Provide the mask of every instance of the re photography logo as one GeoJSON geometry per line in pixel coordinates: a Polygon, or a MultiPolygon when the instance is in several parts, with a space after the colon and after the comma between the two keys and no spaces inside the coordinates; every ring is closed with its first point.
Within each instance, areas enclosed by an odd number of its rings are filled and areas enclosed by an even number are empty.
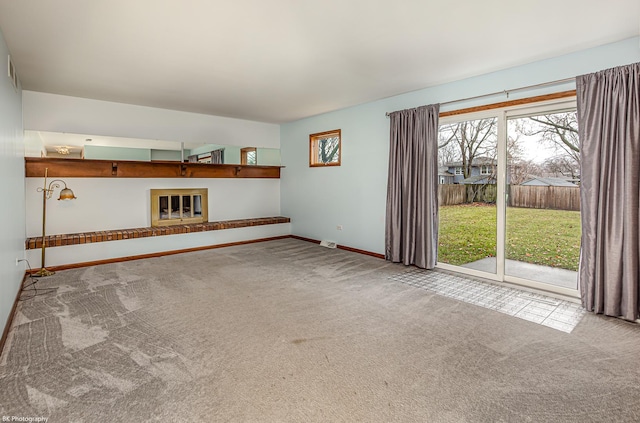
{"type": "Polygon", "coordinates": [[[40,423],[45,423],[48,421],[48,417],[38,416],[39,417],[27,416],[2,416],[2,422],[17,422],[40,423]]]}

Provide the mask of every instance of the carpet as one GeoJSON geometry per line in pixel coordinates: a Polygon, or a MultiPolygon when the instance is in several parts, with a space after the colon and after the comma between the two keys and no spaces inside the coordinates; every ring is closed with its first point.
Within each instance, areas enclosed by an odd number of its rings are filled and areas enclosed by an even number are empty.
{"type": "Polygon", "coordinates": [[[634,323],[587,314],[570,334],[446,297],[389,278],[411,268],[343,250],[327,249],[301,240],[287,239],[64,271],[38,281],[39,292],[25,291],[0,361],[0,417],[46,417],[49,422],[123,421],[252,422],[629,422],[640,421],[640,329],[634,323]]]}

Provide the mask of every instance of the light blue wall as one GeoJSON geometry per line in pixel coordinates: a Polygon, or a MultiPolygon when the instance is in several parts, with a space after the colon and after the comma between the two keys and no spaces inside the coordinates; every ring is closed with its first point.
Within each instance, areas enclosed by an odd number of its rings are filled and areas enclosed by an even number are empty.
{"type": "MultiPolygon", "coordinates": [[[[208,145],[201,146],[191,150],[190,154],[206,154],[212,151],[220,148],[224,148],[224,164],[241,164],[241,147],[230,145],[206,144],[208,145]]],[[[263,148],[257,147],[257,157],[259,165],[280,165],[280,150],[276,148],[263,148]]]]}
{"type": "Polygon", "coordinates": [[[226,146],[224,154],[224,164],[241,164],[241,147],[237,146],[226,146]]]}
{"type": "MultiPolygon", "coordinates": [[[[389,122],[384,113],[434,103],[440,103],[567,78],[608,68],[640,61],[640,39],[634,38],[604,46],[425,89],[301,120],[281,125],[281,154],[283,167],[281,182],[281,212],[292,219],[292,234],[317,239],[329,239],[344,245],[384,254],[384,228],[388,158],[389,122]],[[308,163],[309,134],[336,129],[342,129],[342,165],[338,167],[309,168],[308,163]],[[342,232],[336,229],[337,224],[343,226],[342,232]]],[[[511,94],[509,100],[576,88],[574,82],[561,85],[511,94]]],[[[442,107],[442,111],[507,100],[503,94],[492,97],[442,107]]]]}
{"type": "Polygon", "coordinates": [[[217,149],[222,148],[224,149],[224,164],[240,164],[240,151],[241,147],[232,145],[207,144],[207,145],[202,146],[191,150],[191,154],[205,154],[217,149]]]}
{"type": "Polygon", "coordinates": [[[226,146],[225,145],[211,144],[207,144],[190,150],[190,154],[193,155],[198,155],[202,154],[209,153],[214,150],[216,150],[220,148],[225,148],[226,146]]]}
{"type": "Polygon", "coordinates": [[[280,151],[279,149],[265,148],[257,148],[257,165],[271,165],[278,166],[281,164],[280,151]]]}
{"type": "Polygon", "coordinates": [[[113,147],[86,145],[84,147],[84,159],[107,160],[123,160],[146,161],[151,161],[151,149],[113,147]]]}
{"type": "MultiPolygon", "coordinates": [[[[24,261],[16,266],[16,258],[25,258],[24,242],[25,238],[25,191],[24,168],[24,151],[21,90],[16,90],[7,76],[8,58],[9,53],[3,37],[0,32],[0,179],[2,183],[3,199],[0,203],[0,335],[4,329],[22,280],[26,267],[24,261]]],[[[21,69],[17,69],[18,77],[21,69]]]]}
{"type": "MultiPolygon", "coordinates": [[[[182,157],[182,151],[170,150],[164,150],[150,149],[150,157],[152,161],[181,161],[182,157]]],[[[184,155],[185,161],[190,153],[189,150],[184,150],[184,155]]]]}

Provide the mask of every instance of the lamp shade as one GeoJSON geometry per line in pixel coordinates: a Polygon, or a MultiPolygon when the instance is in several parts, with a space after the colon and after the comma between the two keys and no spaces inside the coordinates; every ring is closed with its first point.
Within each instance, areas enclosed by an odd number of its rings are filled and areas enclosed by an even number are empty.
{"type": "Polygon", "coordinates": [[[76,199],[76,198],[72,190],[66,187],[60,191],[60,194],[58,200],[69,200],[76,199]]]}

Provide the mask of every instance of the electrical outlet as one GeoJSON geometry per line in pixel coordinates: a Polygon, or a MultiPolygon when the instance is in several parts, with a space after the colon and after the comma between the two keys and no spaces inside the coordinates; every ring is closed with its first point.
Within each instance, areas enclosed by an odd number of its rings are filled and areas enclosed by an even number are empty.
{"type": "Polygon", "coordinates": [[[337,225],[336,229],[340,231],[344,230],[343,229],[343,226],[341,225],[337,225]]]}

